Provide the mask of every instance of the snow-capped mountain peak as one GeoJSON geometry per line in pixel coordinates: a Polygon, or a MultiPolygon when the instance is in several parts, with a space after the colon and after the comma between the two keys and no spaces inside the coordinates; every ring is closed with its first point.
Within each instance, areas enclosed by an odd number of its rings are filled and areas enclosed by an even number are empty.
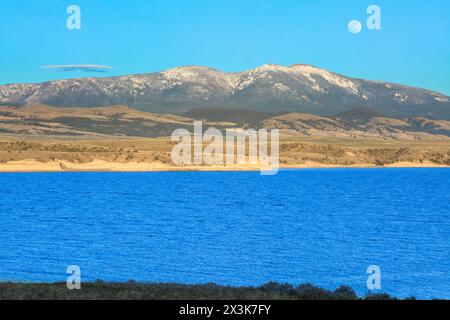
{"type": "Polygon", "coordinates": [[[299,64],[288,66],[266,64],[256,68],[241,72],[223,72],[209,67],[195,66],[178,67],[155,73],[105,78],[89,78],[71,79],[33,84],[15,84],[0,86],[0,104],[23,105],[38,103],[65,107],[70,106],[91,107],[122,104],[146,111],[166,113],[182,113],[193,107],[228,107],[261,111],[293,111],[324,115],[345,111],[356,106],[369,107],[388,116],[401,117],[420,115],[450,120],[450,98],[437,92],[395,84],[351,78],[307,64],[299,64]]]}

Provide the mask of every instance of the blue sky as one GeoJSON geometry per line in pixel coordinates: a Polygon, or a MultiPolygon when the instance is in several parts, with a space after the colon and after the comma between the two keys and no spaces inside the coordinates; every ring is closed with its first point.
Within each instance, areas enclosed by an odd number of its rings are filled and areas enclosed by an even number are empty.
{"type": "Polygon", "coordinates": [[[56,79],[89,76],[106,76],[152,72],[183,65],[204,65],[227,71],[241,71],[267,63],[287,65],[304,62],[350,76],[402,83],[432,89],[450,95],[450,0],[409,1],[405,0],[342,0],[160,0],[0,0],[0,84],[22,82],[38,82],[56,79]],[[370,31],[365,27],[366,9],[371,4],[377,4],[382,9],[382,29],[370,31]],[[41,68],[48,65],[72,65],[93,64],[114,67],[105,73],[78,70],[72,71],[41,68]],[[81,30],[70,30],[66,27],[67,7],[74,4],[81,8],[81,30]],[[347,25],[352,18],[363,22],[363,32],[355,35],[348,32],[347,25]]]}

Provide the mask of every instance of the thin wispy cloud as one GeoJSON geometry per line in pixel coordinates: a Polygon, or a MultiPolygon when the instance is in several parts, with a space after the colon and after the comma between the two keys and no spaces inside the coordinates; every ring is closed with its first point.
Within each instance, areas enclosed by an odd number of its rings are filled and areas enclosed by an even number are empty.
{"type": "Polygon", "coordinates": [[[110,66],[91,64],[71,64],[67,65],[52,65],[42,66],[42,68],[48,69],[52,69],[57,71],[70,72],[76,71],[89,72],[96,72],[105,73],[110,71],[110,70],[114,68],[110,66]]]}

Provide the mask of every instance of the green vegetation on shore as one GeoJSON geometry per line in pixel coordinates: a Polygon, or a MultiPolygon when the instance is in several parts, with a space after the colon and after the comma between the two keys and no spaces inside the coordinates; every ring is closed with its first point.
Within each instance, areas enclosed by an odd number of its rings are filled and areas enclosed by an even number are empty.
{"type": "Polygon", "coordinates": [[[0,283],[0,300],[391,300],[396,299],[386,294],[369,295],[359,298],[351,288],[343,286],[333,291],[323,289],[310,285],[293,286],[285,284],[271,283],[258,287],[226,287],[213,284],[201,285],[159,284],[142,284],[134,282],[120,283],[109,283],[99,281],[92,283],[83,283],[80,290],[68,290],[65,283],[41,284],[0,283]]]}

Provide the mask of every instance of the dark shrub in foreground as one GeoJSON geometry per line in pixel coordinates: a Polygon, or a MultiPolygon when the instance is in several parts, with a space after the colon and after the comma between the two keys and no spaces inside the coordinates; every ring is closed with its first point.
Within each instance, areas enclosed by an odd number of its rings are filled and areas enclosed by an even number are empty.
{"type": "MultiPolygon", "coordinates": [[[[45,284],[32,284],[0,283],[0,300],[10,299],[55,300],[153,300],[355,300],[359,298],[351,288],[343,286],[334,291],[330,291],[307,284],[295,287],[291,285],[272,282],[260,287],[226,287],[213,284],[199,285],[163,284],[143,284],[134,282],[122,283],[108,283],[100,281],[92,283],[83,283],[81,290],[68,291],[65,283],[45,284]]],[[[364,299],[377,300],[393,299],[388,295],[369,295],[364,299]]]]}

